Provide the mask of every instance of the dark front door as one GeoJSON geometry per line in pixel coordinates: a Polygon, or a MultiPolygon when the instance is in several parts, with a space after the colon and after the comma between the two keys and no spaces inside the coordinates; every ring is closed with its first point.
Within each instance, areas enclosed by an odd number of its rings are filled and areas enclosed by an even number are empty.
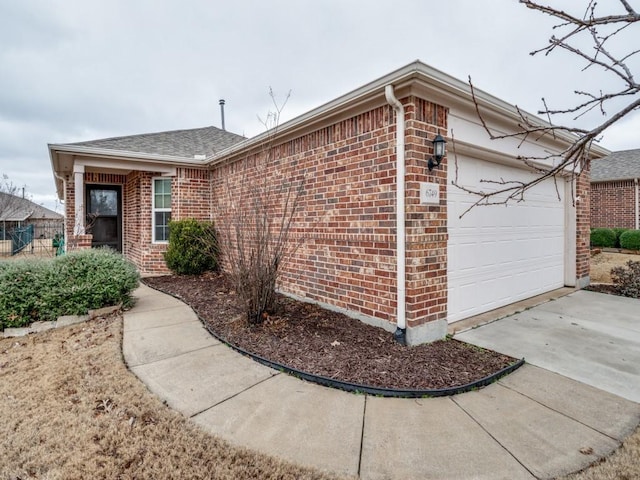
{"type": "Polygon", "coordinates": [[[86,203],[87,217],[86,221],[87,229],[87,233],[93,234],[92,245],[93,248],[105,246],[109,247],[119,252],[122,252],[122,229],[121,206],[121,187],[112,185],[86,185],[86,203]]]}

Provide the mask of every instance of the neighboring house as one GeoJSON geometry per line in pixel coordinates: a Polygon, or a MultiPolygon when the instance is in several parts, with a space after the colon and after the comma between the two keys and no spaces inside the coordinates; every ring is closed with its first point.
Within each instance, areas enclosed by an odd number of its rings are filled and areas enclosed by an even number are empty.
{"type": "MultiPolygon", "coordinates": [[[[581,287],[589,283],[589,203],[572,198],[588,198],[589,172],[542,182],[528,193],[525,201],[507,206],[479,207],[459,217],[476,199],[451,184],[458,174],[458,183],[469,187],[488,188],[482,179],[530,180],[536,176],[517,156],[547,156],[566,147],[571,138],[559,136],[528,141],[491,141],[480,125],[467,84],[417,61],[259,136],[247,140],[212,127],[199,129],[48,146],[59,196],[66,204],[66,230],[72,247],[111,244],[135,262],[143,273],[166,273],[162,255],[166,248],[168,219],[192,217],[224,222],[225,202],[247,179],[246,166],[268,161],[265,179],[306,176],[302,211],[296,224],[295,235],[305,240],[284,275],[280,288],[289,294],[333,308],[389,330],[400,327],[411,344],[443,338],[450,323],[566,285],[581,287]],[[432,140],[439,133],[449,138],[447,156],[431,172],[426,166],[433,153],[432,140]],[[404,189],[405,216],[397,218],[397,166],[405,164],[404,189]],[[85,211],[98,214],[90,236],[85,233],[85,211]],[[397,255],[397,235],[404,236],[405,254],[397,255]]],[[[519,118],[516,107],[481,91],[476,94],[488,124],[503,132],[516,130],[519,118]]],[[[610,153],[596,147],[594,158],[610,153]]]]}
{"type": "Polygon", "coordinates": [[[34,237],[39,238],[43,238],[49,235],[51,229],[55,233],[62,233],[63,229],[64,216],[41,205],[37,204],[26,198],[9,194],[5,192],[0,192],[0,228],[5,232],[9,232],[11,229],[33,225],[35,229],[34,237]]]}
{"type": "Polygon", "coordinates": [[[38,246],[45,245],[51,246],[51,241],[56,233],[62,235],[64,218],[62,215],[22,197],[9,194],[5,192],[0,192],[0,255],[11,255],[31,244],[33,246],[36,239],[45,239],[49,242],[39,242],[38,246]]]}
{"type": "Polygon", "coordinates": [[[600,227],[640,229],[640,149],[614,152],[601,159],[591,162],[591,194],[590,198],[591,224],[593,228],[600,227]]]}

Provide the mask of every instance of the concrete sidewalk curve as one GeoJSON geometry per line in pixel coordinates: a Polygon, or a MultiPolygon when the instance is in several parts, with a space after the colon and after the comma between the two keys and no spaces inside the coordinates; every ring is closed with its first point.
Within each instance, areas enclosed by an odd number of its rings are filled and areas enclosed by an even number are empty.
{"type": "Polygon", "coordinates": [[[579,470],[616,449],[640,421],[640,405],[541,368],[526,365],[494,384],[480,390],[450,397],[419,399],[378,398],[348,393],[305,382],[263,366],[237,353],[210,336],[192,310],[182,302],[143,285],[136,291],[137,305],[124,315],[123,354],[129,367],[151,391],[207,431],[236,444],[300,464],[339,474],[367,479],[418,479],[433,478],[518,479],[549,478],[579,470]]]}

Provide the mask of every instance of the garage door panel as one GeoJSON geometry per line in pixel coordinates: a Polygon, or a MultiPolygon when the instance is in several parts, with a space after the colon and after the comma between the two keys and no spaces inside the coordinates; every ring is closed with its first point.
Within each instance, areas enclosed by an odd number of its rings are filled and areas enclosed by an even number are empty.
{"type": "MultiPolygon", "coordinates": [[[[461,218],[457,218],[475,202],[475,197],[449,184],[447,193],[449,214],[448,226],[449,240],[448,245],[449,321],[455,321],[564,286],[564,202],[559,202],[555,185],[552,180],[538,185],[526,195],[525,201],[507,206],[501,205],[474,208],[461,218]]],[[[459,160],[458,181],[469,187],[487,191],[494,187],[478,182],[482,178],[498,178],[526,181],[534,177],[527,171],[464,157],[459,160]]]]}

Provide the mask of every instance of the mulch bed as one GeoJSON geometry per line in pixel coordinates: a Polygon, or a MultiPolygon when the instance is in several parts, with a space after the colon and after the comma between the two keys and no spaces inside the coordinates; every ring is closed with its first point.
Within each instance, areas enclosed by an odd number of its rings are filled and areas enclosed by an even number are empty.
{"type": "Polygon", "coordinates": [[[342,314],[326,310],[317,306],[280,296],[278,310],[259,325],[250,325],[244,317],[232,288],[223,275],[211,273],[200,276],[166,276],[143,279],[147,285],[180,298],[192,307],[212,331],[228,343],[272,361],[309,373],[346,382],[380,388],[409,389],[441,389],[469,384],[493,374],[516,362],[513,358],[451,339],[413,347],[403,347],[393,340],[392,334],[380,328],[370,326],[342,314]]]}
{"type": "Polygon", "coordinates": [[[583,288],[588,291],[592,291],[602,293],[613,295],[623,296],[618,290],[616,286],[612,284],[600,283],[595,284],[591,284],[583,288]]]}

